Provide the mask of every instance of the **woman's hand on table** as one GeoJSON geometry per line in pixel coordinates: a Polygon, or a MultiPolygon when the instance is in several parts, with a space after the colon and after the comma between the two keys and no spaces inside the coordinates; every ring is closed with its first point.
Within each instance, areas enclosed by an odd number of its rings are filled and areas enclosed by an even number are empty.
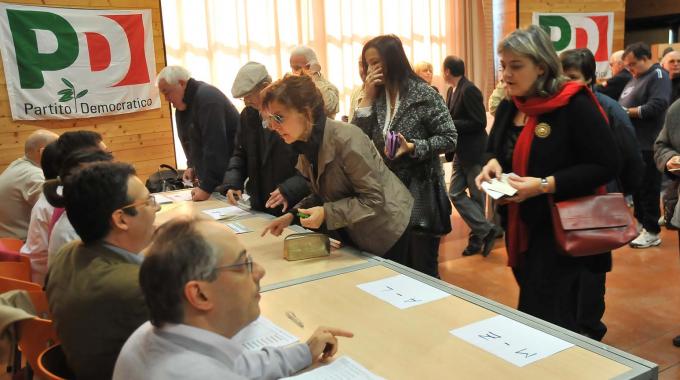
{"type": "Polygon", "coordinates": [[[284,229],[290,225],[294,218],[292,214],[287,213],[275,219],[267,225],[261,234],[261,236],[265,236],[268,232],[275,236],[280,236],[284,229]]]}
{"type": "Polygon", "coordinates": [[[270,208],[275,208],[279,206],[279,205],[283,205],[282,212],[286,212],[288,208],[288,202],[287,200],[280,191],[278,187],[270,193],[270,198],[265,202],[265,207],[270,208]]]}

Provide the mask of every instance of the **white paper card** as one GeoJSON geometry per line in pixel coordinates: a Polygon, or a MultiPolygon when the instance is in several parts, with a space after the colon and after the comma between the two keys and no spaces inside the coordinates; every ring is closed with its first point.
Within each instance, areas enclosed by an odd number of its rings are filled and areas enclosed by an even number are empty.
{"type": "Polygon", "coordinates": [[[245,233],[252,232],[252,229],[250,229],[246,226],[241,223],[237,222],[226,223],[226,226],[233,230],[236,234],[240,234],[245,233]]]}
{"type": "Polygon", "coordinates": [[[276,325],[265,317],[260,317],[237,333],[232,339],[241,344],[244,349],[249,350],[259,350],[265,347],[281,347],[298,342],[298,338],[276,325]]]}
{"type": "Polygon", "coordinates": [[[246,215],[249,215],[249,212],[242,209],[236,206],[227,206],[229,207],[215,208],[201,211],[216,220],[227,219],[233,218],[246,215]]]}
{"type": "Polygon", "coordinates": [[[284,378],[282,379],[311,380],[383,380],[383,378],[372,373],[358,363],[347,356],[343,356],[335,360],[331,363],[327,365],[319,367],[311,371],[295,376],[284,378]]]}
{"type": "Polygon", "coordinates": [[[173,202],[172,199],[158,193],[154,194],[151,195],[153,195],[155,199],[157,204],[162,204],[171,203],[173,202]]]}
{"type": "Polygon", "coordinates": [[[166,193],[163,196],[173,201],[174,202],[186,201],[190,201],[192,200],[191,189],[188,189],[184,190],[178,191],[166,193]]]}
{"type": "Polygon", "coordinates": [[[400,309],[405,309],[443,298],[449,296],[449,294],[412,278],[400,274],[395,276],[372,282],[357,285],[359,288],[400,309]]]}
{"type": "Polygon", "coordinates": [[[573,346],[572,344],[503,316],[500,315],[449,331],[451,334],[519,367],[524,366],[552,355],[573,346]]]}

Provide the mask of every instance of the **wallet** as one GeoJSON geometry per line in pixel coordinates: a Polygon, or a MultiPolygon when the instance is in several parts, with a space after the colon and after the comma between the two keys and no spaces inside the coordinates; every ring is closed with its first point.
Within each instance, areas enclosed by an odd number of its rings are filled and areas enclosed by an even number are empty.
{"type": "Polygon", "coordinates": [[[395,156],[398,149],[400,145],[399,134],[393,131],[389,131],[386,136],[385,141],[385,145],[388,159],[393,159],[395,156]]]}
{"type": "Polygon", "coordinates": [[[290,261],[294,261],[326,256],[330,256],[330,239],[326,234],[310,232],[312,233],[299,233],[288,235],[284,240],[284,259],[290,261]]]}

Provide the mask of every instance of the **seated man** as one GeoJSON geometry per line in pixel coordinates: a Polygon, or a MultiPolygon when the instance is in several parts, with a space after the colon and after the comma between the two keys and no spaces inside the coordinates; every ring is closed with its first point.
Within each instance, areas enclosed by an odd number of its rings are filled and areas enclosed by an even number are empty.
{"type": "Polygon", "coordinates": [[[268,348],[258,351],[246,351],[231,338],[259,316],[259,282],[265,273],[264,269],[252,260],[234,234],[226,226],[211,220],[199,220],[192,217],[181,217],[169,222],[160,227],[142,265],[139,281],[150,312],[150,320],[135,331],[125,344],[116,363],[114,379],[134,380],[139,379],[276,379],[290,375],[320,360],[324,361],[336,353],[338,345],[336,336],[352,337],[351,333],[331,328],[318,328],[305,344],[301,343],[281,348],[268,348]]]}
{"type": "Polygon", "coordinates": [[[59,252],[50,266],[46,281],[46,290],[56,329],[69,365],[79,379],[100,379],[111,378],[115,361],[123,344],[133,331],[148,319],[148,311],[138,282],[139,268],[142,258],[138,253],[149,244],[154,229],[153,224],[158,207],[131,165],[123,163],[99,162],[88,164],[75,171],[64,183],[63,198],[68,218],[82,240],[67,244],[59,252]]]}
{"type": "Polygon", "coordinates": [[[32,133],[24,143],[24,156],[13,161],[0,175],[0,237],[6,237],[24,240],[26,239],[32,209],[41,194],[44,177],[40,164],[42,152],[46,146],[58,138],[58,134],[45,130],[39,130],[32,133]]]}

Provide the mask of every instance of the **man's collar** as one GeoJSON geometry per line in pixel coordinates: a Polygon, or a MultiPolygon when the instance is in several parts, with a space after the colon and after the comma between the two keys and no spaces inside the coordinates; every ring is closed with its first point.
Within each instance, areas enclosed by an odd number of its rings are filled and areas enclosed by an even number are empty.
{"type": "Polygon", "coordinates": [[[227,362],[230,367],[234,366],[235,359],[242,354],[243,350],[240,345],[234,341],[216,333],[200,328],[185,324],[174,324],[166,323],[163,327],[159,328],[154,327],[154,331],[159,335],[169,337],[175,343],[189,350],[199,352],[204,355],[212,357],[218,355],[222,356],[221,360],[227,362]]]}
{"type": "Polygon", "coordinates": [[[131,263],[137,264],[141,264],[143,260],[143,256],[126,250],[126,249],[116,246],[105,241],[103,241],[102,244],[105,247],[109,249],[123,258],[127,261],[131,263]]]}
{"type": "Polygon", "coordinates": [[[184,94],[183,99],[184,104],[188,107],[190,107],[194,97],[199,85],[198,81],[192,78],[189,78],[186,85],[184,94]]]}

